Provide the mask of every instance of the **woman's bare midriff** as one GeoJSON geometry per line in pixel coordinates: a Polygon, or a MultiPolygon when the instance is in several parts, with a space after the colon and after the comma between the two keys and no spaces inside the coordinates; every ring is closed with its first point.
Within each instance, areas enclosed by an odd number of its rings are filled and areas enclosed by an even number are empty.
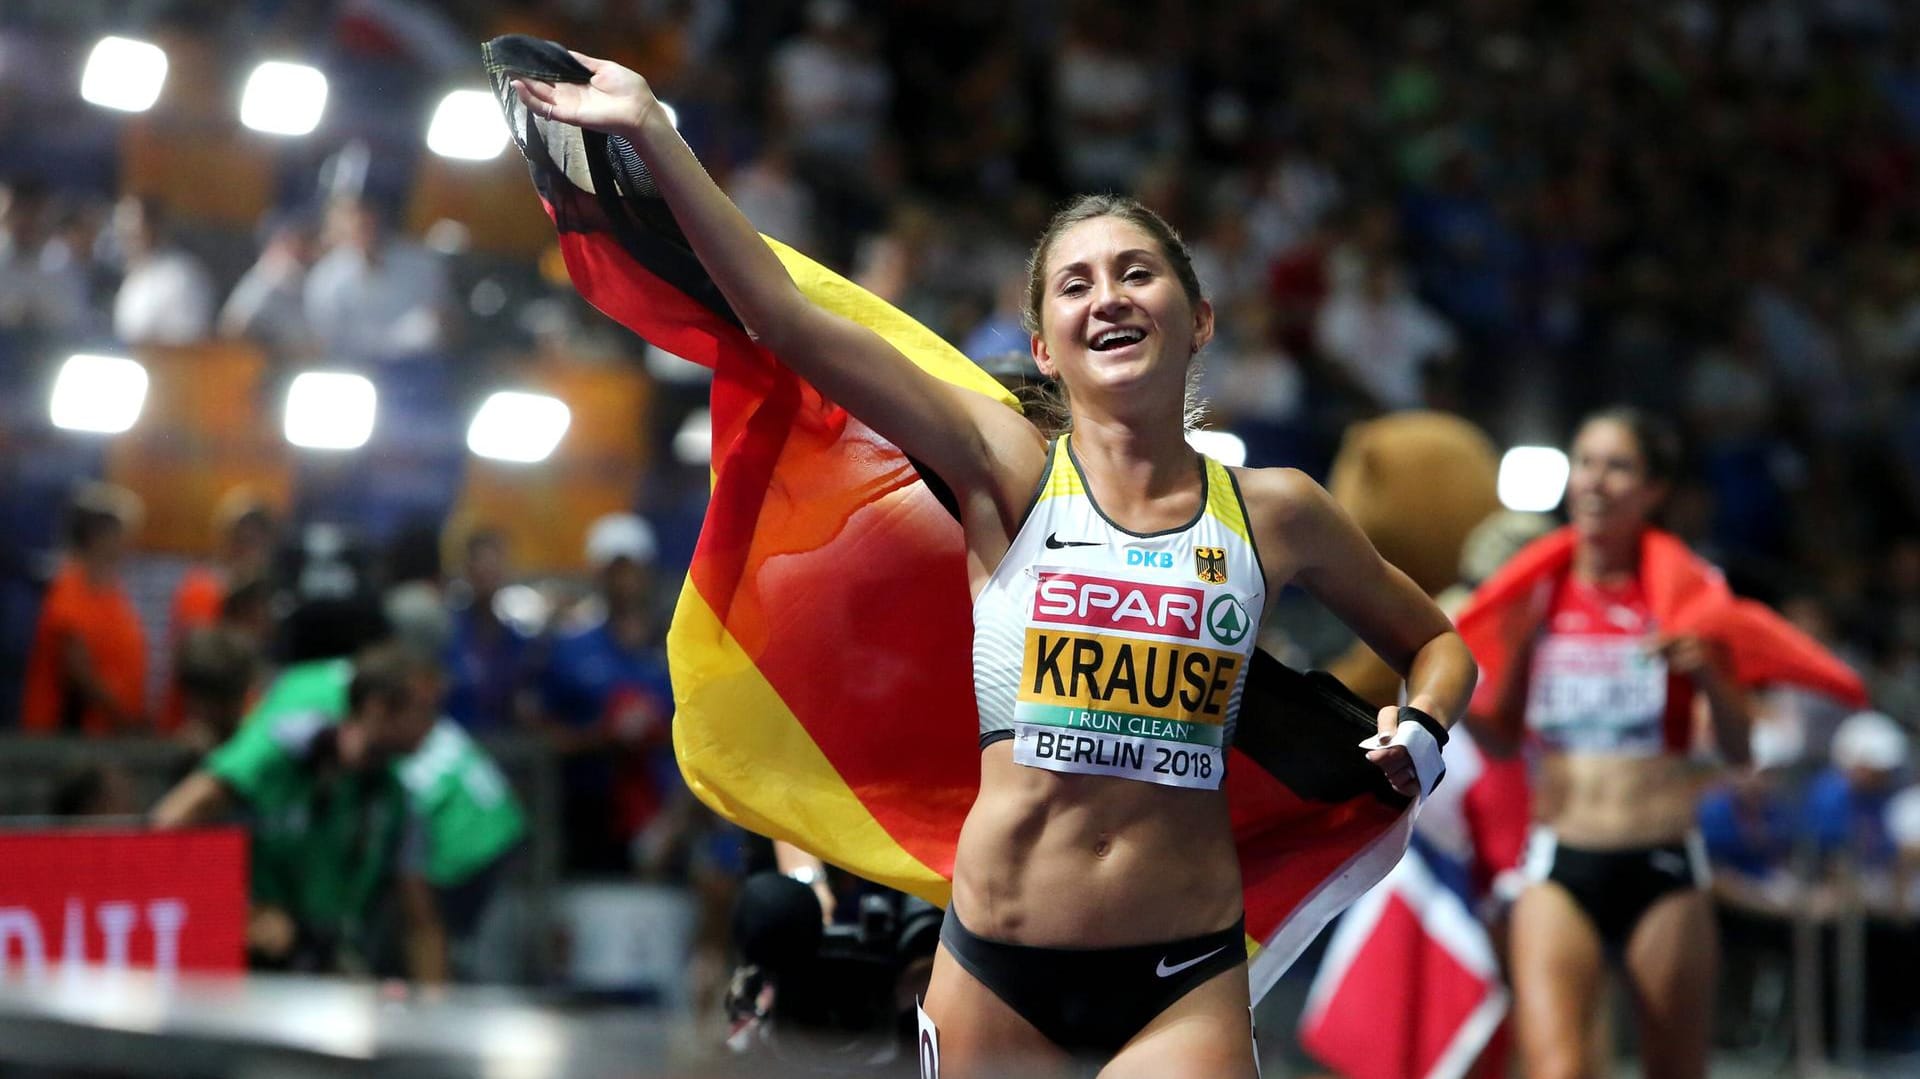
{"type": "Polygon", "coordinates": [[[1002,741],[983,751],[981,791],[963,827],[956,855],[953,905],[969,931],[986,938],[1035,946],[1112,947],[1152,943],[1209,933],[1231,925],[1242,912],[1241,882],[1224,791],[1187,790],[1110,777],[1063,774],[1013,763],[1011,741],[1002,741]]]}
{"type": "Polygon", "coordinates": [[[1591,754],[1551,754],[1541,761],[1534,796],[1534,820],[1551,828],[1560,842],[1585,849],[1606,850],[1667,844],[1683,839],[1693,828],[1697,780],[1694,770],[1683,757],[1591,754]]]}

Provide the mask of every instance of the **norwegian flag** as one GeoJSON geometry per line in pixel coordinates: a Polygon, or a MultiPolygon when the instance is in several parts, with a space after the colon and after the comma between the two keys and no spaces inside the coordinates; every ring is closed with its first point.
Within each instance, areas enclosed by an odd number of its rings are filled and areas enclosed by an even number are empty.
{"type": "Polygon", "coordinates": [[[1495,1042],[1509,1005],[1494,946],[1468,900],[1517,855],[1526,817],[1524,773],[1517,761],[1492,760],[1481,753],[1465,730],[1457,728],[1445,751],[1449,779],[1420,810],[1410,851],[1387,877],[1352,906],[1336,928],[1312,986],[1299,1029],[1301,1045],[1323,1063],[1350,1079],[1462,1079],[1482,1060],[1500,1054],[1495,1042]]]}

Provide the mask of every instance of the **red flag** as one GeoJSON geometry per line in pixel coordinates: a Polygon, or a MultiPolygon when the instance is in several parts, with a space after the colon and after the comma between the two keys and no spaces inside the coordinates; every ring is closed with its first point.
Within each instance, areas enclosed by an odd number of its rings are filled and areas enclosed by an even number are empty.
{"type": "MultiPolygon", "coordinates": [[[[907,457],[780,365],[746,333],[690,251],[631,148],[621,141],[532,117],[512,93],[509,78],[523,74],[553,81],[585,81],[588,73],[552,43],[507,36],[486,45],[487,70],[555,226],[570,275],[583,296],[645,340],[713,369],[713,490],[709,510],[667,641],[676,697],[673,741],[688,786],[719,813],[755,832],[789,840],[848,870],[945,905],[960,826],[977,793],[979,748],[970,663],[972,625],[960,529],[907,457]]],[[[1254,993],[1264,992],[1331,916],[1386,873],[1404,848],[1411,812],[1355,747],[1376,729],[1370,708],[1256,653],[1243,696],[1240,743],[1229,760],[1229,799],[1245,883],[1254,993]]],[[[1014,405],[1010,396],[949,344],[884,302],[776,241],[767,241],[812,302],[869,326],[932,375],[1014,405]]]]}
{"type": "MultiPolygon", "coordinates": [[[[1736,680],[1749,687],[1785,683],[1825,693],[1862,708],[1867,700],[1862,679],[1822,645],[1761,604],[1734,596],[1717,569],[1693,554],[1677,536],[1649,527],[1642,534],[1641,574],[1653,616],[1664,632],[1697,634],[1726,648],[1736,680]]],[[[1552,587],[1570,571],[1577,538],[1569,526],[1526,546],[1478,589],[1454,621],[1481,668],[1474,707],[1489,712],[1521,635],[1533,627],[1528,613],[1543,609],[1552,587]]]]}
{"type": "Polygon", "coordinates": [[[1334,932],[1312,988],[1299,1028],[1302,1047],[1348,1079],[1460,1079],[1481,1057],[1506,1014],[1508,1000],[1488,934],[1456,892],[1437,880],[1418,846],[1403,858],[1386,880],[1353,905],[1334,932]]]}
{"type": "Polygon", "coordinates": [[[1447,781],[1421,806],[1413,848],[1386,879],[1354,904],[1334,933],[1317,973],[1298,1029],[1302,1045],[1322,1062],[1352,1079],[1456,1079],[1469,1073],[1501,1075],[1507,998],[1491,941],[1472,910],[1497,873],[1514,865],[1528,812],[1524,772],[1517,758],[1487,757],[1462,727],[1445,746],[1447,781]]]}

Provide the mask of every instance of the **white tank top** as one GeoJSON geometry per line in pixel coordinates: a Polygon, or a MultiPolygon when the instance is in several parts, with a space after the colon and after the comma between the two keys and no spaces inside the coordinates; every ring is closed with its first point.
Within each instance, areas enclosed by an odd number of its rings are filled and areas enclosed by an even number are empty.
{"type": "Polygon", "coordinates": [[[1020,531],[974,604],[974,675],[982,745],[1011,736],[1016,763],[1062,772],[1116,776],[1177,787],[1219,789],[1265,597],[1264,576],[1236,481],[1226,466],[1204,457],[1203,503],[1193,519],[1180,528],[1144,535],[1124,530],[1104,515],[1088,491],[1067,436],[1051,446],[1044,476],[1020,531]]]}

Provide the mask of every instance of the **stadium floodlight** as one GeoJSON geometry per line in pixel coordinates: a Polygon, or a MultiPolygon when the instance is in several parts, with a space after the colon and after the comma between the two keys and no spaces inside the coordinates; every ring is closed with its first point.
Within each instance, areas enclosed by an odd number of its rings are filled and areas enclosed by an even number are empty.
{"type": "Polygon", "coordinates": [[[67,430],[117,435],[130,429],[141,413],[149,385],[149,374],[141,364],[129,358],[92,354],[74,354],[66,360],[57,375],[50,402],[50,418],[55,427],[67,430]]]}
{"type": "Polygon", "coordinates": [[[1230,467],[1244,466],[1246,459],[1246,446],[1241,438],[1227,431],[1204,429],[1186,432],[1186,442],[1196,451],[1213,458],[1230,467]]]}
{"type": "Polygon", "coordinates": [[[1553,510],[1562,500],[1570,472],[1570,466],[1566,454],[1557,448],[1542,446],[1515,446],[1503,455],[1498,474],[1497,494],[1501,504],[1509,510],[1525,512],[1547,512],[1553,510]]]}
{"type": "Polygon", "coordinates": [[[162,89],[168,67],[167,54],[158,46],[148,42],[114,36],[101,38],[91,51],[82,73],[81,92],[83,99],[94,105],[127,112],[142,112],[154,106],[162,89]]]}
{"type": "Polygon", "coordinates": [[[309,134],[317,127],[323,113],[328,93],[327,79],[320,70],[306,65],[280,61],[265,61],[256,66],[246,81],[241,100],[240,119],[247,128],[269,134],[299,136],[309,134]]]}
{"type": "Polygon", "coordinates": [[[350,450],[359,448],[369,440],[375,423],[377,393],[373,383],[361,375],[343,372],[305,372],[295,377],[289,389],[284,416],[284,434],[289,443],[302,448],[326,450],[350,450]]]}
{"type": "Polygon", "coordinates": [[[510,134],[498,104],[491,94],[481,90],[456,90],[447,94],[437,107],[427,132],[427,145],[432,152],[443,157],[465,160],[489,160],[498,156],[507,146],[510,134]]]}
{"type": "Polygon", "coordinates": [[[519,463],[536,463],[551,455],[569,427],[571,416],[568,406],[558,399],[547,395],[502,390],[489,396],[475,415],[467,435],[468,448],[476,455],[489,459],[519,463]]]}
{"type": "Polygon", "coordinates": [[[696,409],[686,416],[672,438],[671,447],[675,460],[686,465],[706,465],[711,463],[712,449],[712,429],[710,412],[705,409],[696,409]]]}

